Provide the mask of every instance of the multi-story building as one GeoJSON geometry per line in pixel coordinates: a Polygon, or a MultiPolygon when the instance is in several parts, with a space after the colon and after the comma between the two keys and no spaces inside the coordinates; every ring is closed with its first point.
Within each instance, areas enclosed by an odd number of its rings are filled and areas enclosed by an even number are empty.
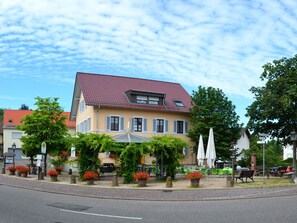
{"type": "MultiPolygon", "coordinates": [[[[107,75],[82,73],[78,72],[76,76],[70,116],[70,120],[76,121],[76,128],[77,132],[88,133],[104,133],[109,135],[119,142],[140,142],[148,140],[154,136],[161,136],[167,134],[180,138],[188,144],[188,148],[184,148],[184,159],[180,162],[183,164],[196,164],[196,156],[192,151],[193,144],[187,136],[189,126],[191,102],[191,97],[181,85],[177,83],[158,81],[145,79],[107,75]]],[[[147,163],[148,159],[143,161],[147,163]]],[[[112,163],[112,160],[107,161],[112,163]]]]}

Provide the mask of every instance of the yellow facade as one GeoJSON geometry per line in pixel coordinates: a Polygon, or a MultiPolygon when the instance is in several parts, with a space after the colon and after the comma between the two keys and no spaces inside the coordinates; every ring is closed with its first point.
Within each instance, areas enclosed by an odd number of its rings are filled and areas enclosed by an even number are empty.
{"type": "MultiPolygon", "coordinates": [[[[81,103],[79,103],[76,119],[76,124],[78,125],[86,120],[90,119],[90,124],[88,132],[103,134],[103,133],[112,136],[120,135],[131,130],[131,119],[135,117],[144,118],[147,120],[147,131],[139,132],[133,132],[133,134],[144,137],[149,138],[156,135],[161,136],[165,134],[180,138],[188,144],[187,155],[182,161],[181,159],[181,164],[186,164],[190,165],[196,163],[196,154],[192,152],[193,143],[189,139],[186,134],[180,134],[174,133],[174,121],[179,120],[189,122],[189,113],[167,112],[162,111],[144,110],[121,108],[84,106],[84,109],[81,109],[81,103]],[[124,121],[123,131],[106,131],[106,116],[116,116],[123,117],[124,121]],[[168,120],[168,132],[164,133],[157,133],[153,131],[153,119],[161,119],[168,120]]],[[[113,162],[113,159],[105,157],[104,154],[100,154],[100,157],[103,163],[108,163],[113,162]]],[[[148,157],[144,157],[144,161],[147,165],[151,163],[152,159],[148,157]]],[[[80,97],[80,102],[83,102],[84,99],[82,93],[80,97]]]]}

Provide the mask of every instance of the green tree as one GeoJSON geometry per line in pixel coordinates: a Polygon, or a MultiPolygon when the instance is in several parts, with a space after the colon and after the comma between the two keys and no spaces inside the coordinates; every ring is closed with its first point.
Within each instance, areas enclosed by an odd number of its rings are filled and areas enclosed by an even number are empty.
{"type": "Polygon", "coordinates": [[[3,119],[4,111],[4,109],[0,108],[0,119],[3,119]]]}
{"type": "Polygon", "coordinates": [[[261,80],[266,82],[265,86],[259,87],[253,87],[249,90],[254,94],[255,100],[248,108],[246,116],[249,117],[248,127],[256,133],[264,132],[269,134],[273,137],[281,138],[286,141],[291,131],[297,131],[297,55],[291,59],[283,58],[279,60],[274,60],[272,63],[268,63],[263,66],[264,70],[260,77],[261,80]]]}
{"type": "MultiPolygon", "coordinates": [[[[253,87],[249,90],[254,94],[255,101],[247,108],[247,116],[249,117],[248,128],[252,130],[255,134],[263,132],[268,134],[274,138],[279,138],[285,144],[290,142],[290,132],[297,132],[297,54],[292,58],[283,58],[279,60],[275,60],[271,63],[268,63],[263,66],[264,70],[260,77],[261,80],[266,82],[265,86],[259,87],[253,87]]],[[[293,146],[293,164],[296,172],[296,145],[293,146]]]]}
{"type": "Polygon", "coordinates": [[[20,108],[18,109],[21,110],[29,110],[29,106],[25,105],[27,104],[22,104],[20,108]]]}
{"type": "MultiPolygon", "coordinates": [[[[69,134],[66,126],[65,121],[67,118],[63,113],[64,111],[60,106],[58,102],[58,98],[43,98],[37,97],[35,105],[37,105],[37,109],[33,111],[31,115],[26,115],[22,120],[23,125],[17,126],[17,129],[24,131],[25,135],[21,137],[23,153],[31,157],[31,164],[33,164],[33,157],[39,153],[41,143],[45,142],[47,146],[47,153],[54,155],[56,155],[59,151],[67,149],[68,145],[67,144],[66,138],[69,134]]],[[[45,175],[46,173],[46,165],[45,167],[45,175]]]]}
{"type": "Polygon", "coordinates": [[[98,172],[98,169],[100,165],[99,152],[106,151],[110,148],[114,147],[115,142],[113,138],[105,134],[99,134],[91,133],[87,134],[77,133],[78,138],[73,138],[69,141],[75,146],[76,150],[76,151],[79,155],[79,157],[77,161],[78,163],[78,170],[81,180],[83,175],[86,171],[91,171],[98,172]]]}
{"type": "Polygon", "coordinates": [[[173,180],[174,179],[176,172],[176,168],[180,165],[179,161],[183,156],[182,154],[183,148],[187,146],[186,142],[185,142],[179,138],[178,138],[171,136],[165,135],[163,136],[156,136],[152,138],[149,142],[144,142],[143,145],[151,154],[155,156],[158,163],[160,165],[163,163],[164,168],[166,173],[166,177],[171,176],[173,180]]]}
{"type": "MultiPolygon", "coordinates": [[[[214,137],[216,149],[217,157],[224,159],[230,159],[230,153],[229,151],[232,144],[237,141],[240,136],[240,130],[243,124],[239,124],[239,117],[235,111],[235,107],[232,103],[225,95],[220,89],[216,89],[211,87],[206,88],[199,86],[197,91],[193,91],[192,98],[193,106],[190,111],[191,117],[191,122],[192,128],[190,129],[188,134],[192,141],[198,143],[200,134],[202,134],[204,143],[205,143],[204,148],[206,148],[207,138],[209,133],[209,129],[212,127],[214,131],[214,137]]],[[[197,145],[195,148],[197,149],[197,145]]]]}

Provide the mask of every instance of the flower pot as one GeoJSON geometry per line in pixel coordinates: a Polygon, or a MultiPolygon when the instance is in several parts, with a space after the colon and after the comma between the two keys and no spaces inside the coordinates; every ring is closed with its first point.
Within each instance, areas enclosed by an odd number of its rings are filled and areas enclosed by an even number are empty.
{"type": "Polygon", "coordinates": [[[20,177],[21,177],[22,173],[23,172],[17,171],[17,176],[20,177]]]}
{"type": "Polygon", "coordinates": [[[56,182],[58,181],[57,175],[51,175],[50,178],[51,176],[51,181],[56,182]]]}
{"type": "Polygon", "coordinates": [[[147,180],[140,180],[139,178],[138,182],[138,186],[141,187],[146,187],[147,180]]]}
{"type": "Polygon", "coordinates": [[[88,185],[94,185],[94,179],[87,179],[86,181],[88,185]]]}
{"type": "Polygon", "coordinates": [[[28,172],[24,172],[26,173],[22,173],[21,176],[23,177],[27,177],[28,176],[28,172]]]}
{"type": "Polygon", "coordinates": [[[195,179],[191,180],[191,186],[194,187],[199,187],[200,179],[195,179]]]}
{"type": "Polygon", "coordinates": [[[10,170],[9,176],[10,175],[15,175],[15,171],[10,170]]]}

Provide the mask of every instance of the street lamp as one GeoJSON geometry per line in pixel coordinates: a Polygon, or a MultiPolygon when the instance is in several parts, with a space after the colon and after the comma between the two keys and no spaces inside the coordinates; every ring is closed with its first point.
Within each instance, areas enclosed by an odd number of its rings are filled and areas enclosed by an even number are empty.
{"type": "Polygon", "coordinates": [[[291,132],[290,137],[290,139],[293,143],[293,166],[292,181],[294,183],[296,183],[295,176],[296,178],[296,147],[297,135],[295,131],[291,132]]]}
{"type": "Polygon", "coordinates": [[[15,166],[15,154],[16,144],[14,143],[12,144],[13,156],[13,166],[15,166]]]}

